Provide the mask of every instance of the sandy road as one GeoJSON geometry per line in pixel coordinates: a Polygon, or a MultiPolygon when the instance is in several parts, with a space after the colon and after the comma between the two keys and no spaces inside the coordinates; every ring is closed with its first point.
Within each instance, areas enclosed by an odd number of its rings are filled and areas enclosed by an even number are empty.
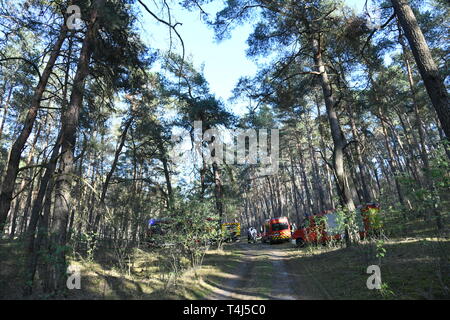
{"type": "Polygon", "coordinates": [[[303,285],[305,274],[303,274],[297,266],[289,263],[290,257],[289,250],[292,246],[290,243],[277,245],[237,243],[239,244],[233,244],[235,250],[241,253],[237,268],[235,269],[231,278],[218,285],[213,286],[213,293],[207,298],[214,300],[222,299],[226,300],[241,299],[251,300],[258,299],[271,299],[294,300],[315,299],[316,297],[309,296],[307,287],[303,285]]]}

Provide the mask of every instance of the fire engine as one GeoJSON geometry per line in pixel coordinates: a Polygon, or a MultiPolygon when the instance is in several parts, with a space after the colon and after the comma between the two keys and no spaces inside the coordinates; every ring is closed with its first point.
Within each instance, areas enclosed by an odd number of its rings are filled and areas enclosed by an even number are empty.
{"type": "MultiPolygon", "coordinates": [[[[293,233],[292,237],[296,242],[297,245],[301,247],[307,244],[325,244],[333,240],[340,240],[344,238],[343,230],[339,226],[337,213],[333,210],[327,210],[318,214],[307,217],[303,225],[293,233]]],[[[360,238],[363,239],[370,234],[377,234],[382,228],[381,218],[379,213],[380,209],[379,205],[375,203],[368,203],[358,207],[357,212],[357,222],[359,229],[360,238]]]]}
{"type": "Polygon", "coordinates": [[[223,223],[221,227],[222,231],[225,236],[225,241],[230,242],[230,241],[234,242],[239,241],[241,234],[241,232],[240,223],[236,222],[226,222],[228,223],[223,223]]]}
{"type": "Polygon", "coordinates": [[[295,239],[297,246],[303,246],[308,243],[319,244],[323,244],[328,242],[332,240],[339,240],[343,238],[343,234],[341,234],[338,230],[337,214],[333,210],[328,210],[319,214],[313,215],[308,217],[302,226],[293,233],[292,238],[295,239]]]}
{"type": "Polygon", "coordinates": [[[265,222],[261,240],[263,243],[268,242],[271,244],[278,242],[283,242],[291,240],[291,227],[287,218],[288,217],[279,217],[277,218],[267,219],[265,222]]]}

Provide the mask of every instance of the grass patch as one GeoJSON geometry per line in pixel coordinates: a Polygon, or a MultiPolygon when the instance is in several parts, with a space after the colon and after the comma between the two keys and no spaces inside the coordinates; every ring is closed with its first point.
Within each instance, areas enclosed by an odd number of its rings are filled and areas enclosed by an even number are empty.
{"type": "MultiPolygon", "coordinates": [[[[206,286],[202,285],[203,279],[213,276],[231,277],[237,264],[237,258],[241,253],[226,249],[222,250],[211,250],[206,254],[203,267],[196,271],[197,275],[189,267],[189,261],[182,260],[178,271],[174,272],[171,256],[166,251],[155,249],[135,249],[130,252],[129,259],[125,259],[120,267],[112,249],[100,249],[93,260],[86,259],[79,255],[68,257],[68,264],[77,267],[81,275],[81,289],[68,290],[64,295],[57,298],[66,299],[123,299],[204,299],[211,293],[206,286]]],[[[22,299],[22,289],[24,282],[23,270],[24,258],[24,251],[21,241],[0,241],[0,299],[22,299]]],[[[28,299],[52,299],[49,295],[43,293],[40,279],[37,272],[33,293],[28,299]]]]}
{"type": "Polygon", "coordinates": [[[376,257],[376,248],[374,243],[365,243],[349,248],[328,248],[324,247],[297,249],[291,251],[291,265],[298,265],[306,274],[305,278],[311,281],[310,285],[316,285],[319,281],[323,286],[325,291],[324,295],[332,299],[449,299],[450,277],[449,261],[450,239],[425,238],[420,240],[416,239],[387,241],[384,246],[386,254],[381,260],[376,257]],[[366,286],[366,281],[369,276],[366,272],[368,265],[380,265],[383,286],[382,290],[369,290],[366,286]]]}

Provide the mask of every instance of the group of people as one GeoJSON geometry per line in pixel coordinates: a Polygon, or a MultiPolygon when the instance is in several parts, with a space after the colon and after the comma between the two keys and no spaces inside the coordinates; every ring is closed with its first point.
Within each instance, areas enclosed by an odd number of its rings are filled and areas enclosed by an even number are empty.
{"type": "Polygon", "coordinates": [[[257,241],[257,230],[253,227],[249,227],[247,231],[248,243],[252,243],[250,242],[256,243],[257,241]]]}

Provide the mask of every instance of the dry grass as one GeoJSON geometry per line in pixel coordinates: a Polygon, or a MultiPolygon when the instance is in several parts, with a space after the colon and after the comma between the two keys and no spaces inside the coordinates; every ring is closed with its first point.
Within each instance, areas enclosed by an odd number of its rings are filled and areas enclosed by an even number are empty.
{"type": "Polygon", "coordinates": [[[291,267],[297,268],[308,275],[304,278],[311,280],[309,285],[322,286],[321,290],[325,298],[338,299],[449,299],[450,277],[449,261],[450,239],[425,238],[423,239],[410,239],[387,241],[383,246],[386,250],[386,256],[380,259],[376,257],[376,248],[374,243],[366,243],[350,248],[328,248],[324,247],[299,249],[292,249],[290,254],[292,258],[289,262],[291,267]],[[380,265],[383,286],[383,290],[367,290],[366,281],[369,276],[366,272],[368,265],[380,265]]]}
{"type": "MultiPolygon", "coordinates": [[[[93,261],[86,260],[77,254],[77,258],[69,257],[68,263],[80,270],[81,278],[81,290],[68,290],[64,295],[55,298],[61,299],[134,299],[204,299],[211,293],[203,279],[213,275],[219,275],[225,277],[231,277],[236,263],[231,258],[239,254],[225,250],[210,250],[205,257],[204,266],[195,271],[188,267],[189,263],[186,259],[181,261],[180,269],[176,275],[173,271],[170,254],[152,249],[133,249],[130,259],[126,261],[124,267],[120,268],[117,259],[112,250],[100,250],[93,261]]],[[[23,249],[20,242],[0,242],[0,299],[22,299],[22,288],[24,281],[22,266],[23,262],[23,249]]],[[[43,293],[41,289],[41,284],[37,273],[33,294],[29,299],[49,299],[54,298],[43,293]]]]}

